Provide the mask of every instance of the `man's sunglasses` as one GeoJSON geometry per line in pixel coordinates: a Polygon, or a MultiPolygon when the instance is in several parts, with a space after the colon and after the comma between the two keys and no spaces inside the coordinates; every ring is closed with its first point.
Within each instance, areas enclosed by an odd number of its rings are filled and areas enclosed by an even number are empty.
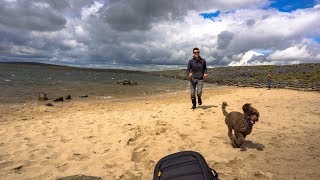
{"type": "Polygon", "coordinates": [[[200,54],[200,52],[199,51],[195,51],[192,53],[196,54],[200,54]]]}

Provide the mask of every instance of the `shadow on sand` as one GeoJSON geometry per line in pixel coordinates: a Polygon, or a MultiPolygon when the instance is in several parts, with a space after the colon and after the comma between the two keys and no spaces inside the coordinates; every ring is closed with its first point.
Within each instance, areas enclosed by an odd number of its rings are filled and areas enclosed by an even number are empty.
{"type": "Polygon", "coordinates": [[[257,149],[259,151],[263,151],[265,147],[263,144],[257,143],[253,143],[252,141],[248,140],[244,141],[246,142],[241,146],[241,151],[245,151],[248,149],[246,148],[253,149],[257,149]]]}
{"type": "Polygon", "coordinates": [[[196,108],[199,108],[204,109],[205,110],[213,107],[216,108],[219,106],[209,105],[201,105],[196,108]]]}

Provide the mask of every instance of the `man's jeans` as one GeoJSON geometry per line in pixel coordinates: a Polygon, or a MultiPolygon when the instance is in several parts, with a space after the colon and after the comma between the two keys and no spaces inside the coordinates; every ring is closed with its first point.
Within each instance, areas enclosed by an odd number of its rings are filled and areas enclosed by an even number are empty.
{"type": "Polygon", "coordinates": [[[268,89],[272,88],[271,87],[271,80],[268,80],[268,89]]]}
{"type": "Polygon", "coordinates": [[[200,97],[201,97],[202,93],[203,84],[203,80],[192,80],[191,78],[190,82],[190,86],[191,98],[195,98],[195,92],[197,89],[197,96],[200,97]]]}

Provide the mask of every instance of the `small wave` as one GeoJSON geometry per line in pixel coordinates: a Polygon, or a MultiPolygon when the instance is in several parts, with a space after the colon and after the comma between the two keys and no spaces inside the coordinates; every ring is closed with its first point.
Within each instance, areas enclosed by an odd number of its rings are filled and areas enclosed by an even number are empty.
{"type": "Polygon", "coordinates": [[[5,80],[6,82],[10,82],[12,80],[6,79],[5,80]]]}
{"type": "Polygon", "coordinates": [[[95,98],[107,99],[111,99],[113,97],[111,96],[99,96],[101,97],[97,97],[95,98]]]}
{"type": "Polygon", "coordinates": [[[173,92],[168,94],[172,94],[176,95],[177,93],[178,92],[173,92]]]}
{"type": "Polygon", "coordinates": [[[14,77],[16,75],[12,74],[11,76],[14,77]]]}

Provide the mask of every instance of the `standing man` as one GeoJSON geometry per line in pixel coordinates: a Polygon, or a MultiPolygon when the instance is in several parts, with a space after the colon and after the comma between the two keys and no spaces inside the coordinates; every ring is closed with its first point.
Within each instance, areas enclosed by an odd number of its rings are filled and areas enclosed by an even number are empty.
{"type": "Polygon", "coordinates": [[[192,109],[195,109],[196,107],[196,101],[195,92],[197,91],[198,100],[198,104],[201,105],[202,103],[202,99],[201,99],[203,84],[203,79],[207,77],[208,76],[207,71],[206,63],[205,59],[201,58],[200,56],[200,52],[199,48],[195,47],[194,49],[193,47],[193,57],[188,63],[187,72],[190,82],[190,86],[192,105],[192,109]]]}
{"type": "Polygon", "coordinates": [[[272,73],[270,70],[268,76],[267,74],[268,85],[268,89],[269,91],[271,87],[272,77],[272,73]]]}

